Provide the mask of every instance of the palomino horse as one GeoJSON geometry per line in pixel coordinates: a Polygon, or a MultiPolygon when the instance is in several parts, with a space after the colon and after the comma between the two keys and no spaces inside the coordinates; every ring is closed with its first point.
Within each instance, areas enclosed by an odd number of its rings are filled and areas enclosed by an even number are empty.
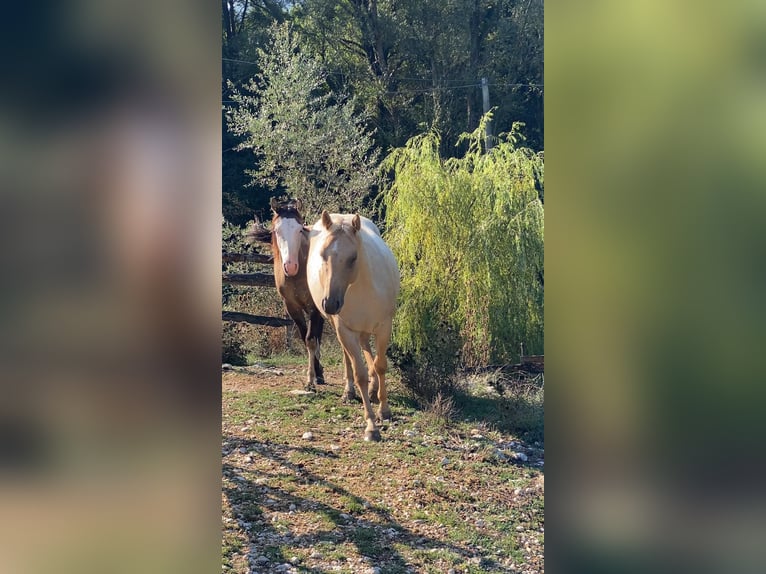
{"type": "Polygon", "coordinates": [[[354,387],[350,377],[352,369],[355,383],[361,394],[367,424],[364,438],[368,441],[377,441],[381,438],[371,406],[368,391],[369,379],[373,380],[373,393],[377,385],[377,397],[380,403],[378,415],[381,421],[390,418],[385,381],[387,362],[385,354],[389,344],[400,281],[398,266],[393,254],[383,241],[377,228],[369,219],[355,215],[330,214],[324,210],[321,219],[313,226],[310,236],[310,246],[307,264],[308,285],[315,304],[323,315],[331,318],[344,353],[346,372],[345,400],[354,398],[354,387]],[[370,346],[370,336],[375,335],[376,356],[373,358],[370,346]],[[365,359],[370,372],[365,367],[365,359]]]}
{"type": "Polygon", "coordinates": [[[315,390],[315,384],[324,384],[323,368],[319,360],[321,338],[325,319],[314,304],[307,284],[306,263],[309,247],[308,236],[309,230],[305,227],[300,213],[301,205],[300,200],[280,204],[272,197],[271,206],[273,213],[271,240],[276,288],[283,299],[287,312],[297,326],[308,353],[307,390],[315,390]],[[308,324],[304,314],[308,315],[308,324]]]}

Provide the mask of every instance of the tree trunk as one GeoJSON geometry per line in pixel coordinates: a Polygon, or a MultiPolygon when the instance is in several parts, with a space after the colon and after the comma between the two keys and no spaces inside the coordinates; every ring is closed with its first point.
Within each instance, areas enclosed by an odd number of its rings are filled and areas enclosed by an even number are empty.
{"type": "Polygon", "coordinates": [[[235,34],[234,27],[234,21],[233,15],[231,11],[231,7],[228,0],[222,0],[222,11],[226,36],[227,43],[232,41],[235,34]]]}
{"type": "MultiPolygon", "coordinates": [[[[474,82],[478,80],[479,76],[479,59],[481,8],[479,0],[474,0],[471,15],[469,22],[469,39],[470,43],[469,64],[469,81],[474,82]]],[[[478,121],[480,114],[477,113],[479,108],[478,103],[478,90],[473,90],[468,92],[467,97],[467,131],[472,132],[478,125],[478,121]]]]}

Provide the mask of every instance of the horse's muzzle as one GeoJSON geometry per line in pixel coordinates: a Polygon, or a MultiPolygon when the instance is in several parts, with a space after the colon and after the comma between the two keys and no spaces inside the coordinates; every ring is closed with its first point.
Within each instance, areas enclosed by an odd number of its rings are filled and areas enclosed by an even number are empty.
{"type": "Polygon", "coordinates": [[[299,265],[298,263],[284,263],[284,271],[286,275],[291,277],[296,275],[298,273],[299,265]]]}
{"type": "Polygon", "coordinates": [[[322,307],[325,313],[329,315],[334,315],[338,314],[342,307],[344,302],[342,297],[325,297],[322,301],[322,307]]]}

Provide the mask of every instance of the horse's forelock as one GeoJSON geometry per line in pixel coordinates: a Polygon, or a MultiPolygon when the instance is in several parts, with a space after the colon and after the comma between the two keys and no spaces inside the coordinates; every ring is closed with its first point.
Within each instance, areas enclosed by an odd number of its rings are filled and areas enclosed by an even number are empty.
{"type": "Polygon", "coordinates": [[[282,218],[287,218],[296,219],[299,223],[304,224],[303,218],[295,205],[291,203],[287,204],[279,205],[274,211],[274,215],[272,220],[272,224],[276,222],[277,219],[282,218]]]}

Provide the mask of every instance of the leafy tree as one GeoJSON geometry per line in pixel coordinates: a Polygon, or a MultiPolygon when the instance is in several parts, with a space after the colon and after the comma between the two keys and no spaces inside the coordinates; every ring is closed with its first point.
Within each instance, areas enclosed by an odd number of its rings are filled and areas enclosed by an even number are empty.
{"type": "Polygon", "coordinates": [[[522,343],[526,353],[543,353],[543,293],[544,221],[541,194],[543,183],[543,156],[519,145],[521,139],[517,125],[497,143],[489,153],[482,153],[484,118],[475,132],[463,135],[469,147],[464,157],[444,160],[439,154],[440,136],[433,132],[412,138],[405,147],[394,150],[383,162],[383,167],[394,175],[381,197],[386,216],[386,239],[397,257],[402,274],[402,289],[394,330],[394,342],[398,348],[420,360],[433,362],[433,355],[445,347],[445,334],[454,333],[459,337],[461,359],[468,365],[513,361],[518,358],[522,343]]]}
{"type": "Polygon", "coordinates": [[[258,49],[260,72],[242,90],[232,89],[232,99],[236,105],[227,115],[229,130],[245,139],[237,148],[254,150],[256,167],[248,172],[255,183],[284,191],[291,196],[301,198],[308,216],[318,215],[322,208],[341,211],[364,211],[364,201],[375,186],[378,152],[373,147],[373,140],[365,125],[365,115],[356,110],[355,100],[329,91],[325,73],[318,61],[300,48],[300,36],[286,24],[271,26],[269,50],[258,49]]]}
{"type": "Polygon", "coordinates": [[[460,133],[474,131],[483,112],[480,79],[485,76],[489,79],[491,105],[497,108],[494,118],[494,133],[508,131],[515,120],[527,123],[531,147],[542,150],[542,74],[543,0],[303,0],[299,0],[291,11],[293,22],[304,32],[305,44],[329,67],[331,83],[355,94],[362,103],[376,129],[376,142],[384,149],[402,146],[411,135],[430,129],[440,131],[443,155],[457,155],[465,149],[453,147],[460,133]]]}
{"type": "MultiPolygon", "coordinates": [[[[283,21],[287,16],[282,0],[222,0],[222,101],[225,109],[232,102],[229,84],[240,85],[258,72],[256,49],[267,44],[269,27],[274,22],[283,21]]],[[[268,217],[270,189],[249,185],[251,179],[245,172],[253,163],[252,153],[247,150],[237,150],[237,146],[244,140],[227,130],[225,110],[222,114],[222,209],[226,220],[242,226],[256,215],[268,217]]]]}

